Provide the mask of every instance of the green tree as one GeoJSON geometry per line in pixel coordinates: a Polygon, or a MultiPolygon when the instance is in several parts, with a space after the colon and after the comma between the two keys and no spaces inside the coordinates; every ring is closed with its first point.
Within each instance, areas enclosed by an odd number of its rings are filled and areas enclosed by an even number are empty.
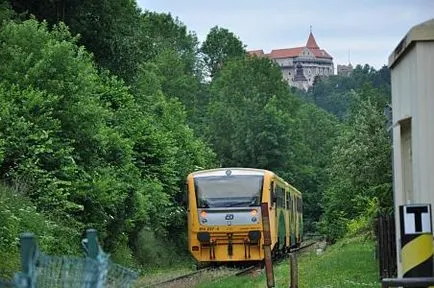
{"type": "Polygon", "coordinates": [[[358,91],[363,88],[364,85],[368,83],[382,92],[377,96],[381,97],[384,103],[390,103],[391,96],[390,83],[390,72],[386,65],[377,71],[372,67],[366,64],[365,66],[357,65],[350,76],[343,76],[337,75],[326,77],[318,77],[316,78],[313,86],[304,97],[308,101],[317,104],[318,106],[335,115],[340,119],[347,119],[350,115],[350,108],[354,100],[352,91],[358,91]]]}
{"type": "Polygon", "coordinates": [[[294,144],[296,164],[293,171],[294,177],[294,184],[303,194],[304,229],[307,231],[317,231],[316,225],[319,221],[324,211],[324,204],[323,199],[324,191],[329,176],[327,172],[327,168],[330,164],[330,156],[338,135],[342,128],[336,117],[315,105],[307,103],[300,106],[296,114],[297,132],[297,139],[294,144]]]}
{"type": "Polygon", "coordinates": [[[15,16],[15,14],[9,2],[5,0],[1,0],[3,1],[0,1],[0,26],[5,22],[14,18],[15,16]]]}
{"type": "Polygon", "coordinates": [[[86,46],[87,50],[93,53],[96,61],[101,67],[108,69],[113,73],[129,83],[135,78],[140,63],[149,58],[149,51],[152,51],[152,42],[147,39],[146,32],[141,25],[140,10],[138,9],[135,1],[127,0],[104,1],[106,0],[92,1],[75,0],[69,1],[62,0],[58,1],[43,0],[39,1],[17,0],[11,0],[12,7],[19,13],[29,13],[34,15],[38,19],[47,21],[51,26],[63,22],[68,26],[73,34],[80,34],[79,43],[86,46]]]}
{"type": "Polygon", "coordinates": [[[373,200],[378,201],[379,205],[378,209],[392,209],[392,180],[391,157],[391,144],[390,137],[385,128],[385,117],[383,113],[383,107],[379,90],[366,86],[355,96],[358,100],[352,107],[352,112],[347,127],[343,131],[333,151],[329,170],[330,176],[325,195],[325,212],[323,222],[323,231],[328,234],[331,240],[342,237],[347,228],[348,221],[364,214],[370,208],[370,204],[373,200]]]}
{"type": "Polygon", "coordinates": [[[91,62],[91,58],[83,48],[76,45],[75,40],[64,25],[57,26],[50,32],[45,24],[31,19],[20,24],[9,23],[0,29],[1,48],[0,57],[0,70],[3,76],[2,90],[2,124],[0,133],[5,140],[3,148],[4,156],[1,165],[1,177],[9,183],[18,183],[26,189],[22,191],[34,199],[39,210],[50,212],[55,217],[74,219],[77,228],[81,230],[83,222],[92,225],[101,232],[103,240],[107,231],[117,231],[113,220],[117,210],[122,212],[125,199],[129,194],[128,183],[139,190],[141,182],[132,177],[126,178],[122,172],[128,169],[132,151],[128,141],[109,125],[112,114],[100,102],[100,93],[104,84],[91,62]],[[106,182],[111,179],[110,189],[100,189],[102,182],[106,182]]]}
{"type": "MultiPolygon", "coordinates": [[[[162,76],[170,72],[163,60],[142,65],[135,81],[136,88],[133,92],[107,70],[97,70],[90,56],[83,47],[77,46],[77,40],[62,23],[49,29],[47,23],[40,23],[35,20],[29,20],[19,24],[10,22],[0,28],[0,71],[3,77],[0,87],[0,116],[2,120],[0,127],[0,177],[10,183],[24,183],[26,188],[24,192],[34,200],[39,210],[48,211],[55,217],[74,219],[76,229],[82,229],[84,225],[97,228],[106,248],[115,253],[133,248],[142,228],[150,227],[162,235],[182,230],[186,212],[181,209],[180,201],[186,175],[198,167],[208,167],[213,161],[213,152],[197,138],[186,124],[186,114],[183,106],[175,95],[168,97],[162,91],[175,91],[170,81],[162,76]]],[[[179,79],[186,75],[179,71],[179,79]]]]}
{"type": "Polygon", "coordinates": [[[152,44],[152,49],[150,50],[152,53],[152,58],[161,53],[166,53],[166,50],[171,50],[176,53],[182,63],[182,70],[186,73],[192,73],[196,71],[196,58],[198,51],[198,44],[197,36],[192,32],[188,31],[186,26],[176,18],[173,18],[171,14],[159,13],[145,11],[141,17],[141,25],[146,33],[146,37],[152,44]]]}
{"type": "Polygon", "coordinates": [[[292,164],[291,132],[293,120],[291,114],[296,111],[299,104],[296,98],[290,94],[285,84],[282,80],[280,71],[270,60],[263,58],[243,58],[226,62],[222,69],[214,79],[211,85],[211,101],[209,107],[208,129],[209,140],[218,155],[221,166],[242,166],[264,168],[287,174],[291,170],[287,167],[292,164]]]}
{"type": "Polygon", "coordinates": [[[130,83],[135,77],[141,62],[149,58],[148,52],[151,48],[152,44],[146,37],[145,30],[142,29],[140,18],[140,10],[138,9],[135,1],[127,0],[105,1],[90,1],[76,0],[75,2],[67,3],[68,7],[67,14],[64,21],[70,28],[73,34],[80,34],[80,43],[93,53],[96,61],[100,66],[110,70],[114,74],[122,78],[125,82],[130,83]]]}
{"type": "Polygon", "coordinates": [[[245,56],[246,55],[245,46],[233,33],[226,29],[216,26],[211,29],[201,47],[201,51],[204,55],[204,61],[208,68],[209,74],[212,78],[216,73],[224,64],[228,59],[245,56]]]}

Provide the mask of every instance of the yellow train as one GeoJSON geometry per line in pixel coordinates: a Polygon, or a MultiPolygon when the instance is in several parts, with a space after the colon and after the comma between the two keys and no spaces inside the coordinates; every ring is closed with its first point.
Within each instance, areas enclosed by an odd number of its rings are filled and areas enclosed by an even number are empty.
{"type": "Polygon", "coordinates": [[[272,172],[267,170],[247,168],[221,168],[216,169],[197,171],[190,174],[187,179],[188,191],[188,241],[189,249],[193,257],[200,263],[247,261],[259,261],[264,259],[262,223],[261,212],[261,203],[268,203],[269,210],[270,228],[272,244],[271,248],[273,252],[287,250],[291,247],[298,246],[302,240],[302,196],[299,191],[272,172]]]}

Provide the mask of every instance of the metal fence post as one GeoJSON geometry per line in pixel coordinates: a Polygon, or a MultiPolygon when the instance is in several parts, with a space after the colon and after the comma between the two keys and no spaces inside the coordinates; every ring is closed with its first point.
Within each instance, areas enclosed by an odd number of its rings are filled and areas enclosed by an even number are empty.
{"type": "Polygon", "coordinates": [[[104,252],[100,247],[97,238],[97,231],[94,229],[89,229],[86,231],[87,237],[87,254],[89,258],[96,260],[97,264],[97,272],[95,286],[92,286],[98,288],[105,287],[109,266],[108,254],[104,253],[104,252]]]}
{"type": "Polygon", "coordinates": [[[22,233],[20,236],[20,250],[21,270],[23,278],[26,283],[19,283],[31,288],[35,287],[35,257],[37,252],[37,248],[34,233],[22,233]]]}
{"type": "Polygon", "coordinates": [[[91,288],[96,288],[101,286],[101,273],[100,264],[97,258],[98,258],[99,249],[98,245],[97,236],[97,231],[94,229],[87,229],[86,232],[86,239],[85,243],[86,243],[85,248],[87,256],[88,257],[94,260],[98,263],[97,266],[97,271],[95,277],[93,282],[92,280],[91,288]]]}
{"type": "Polygon", "coordinates": [[[96,260],[98,253],[98,248],[97,235],[97,231],[94,229],[88,229],[87,231],[86,229],[87,245],[87,256],[92,259],[94,259],[96,260]]]}

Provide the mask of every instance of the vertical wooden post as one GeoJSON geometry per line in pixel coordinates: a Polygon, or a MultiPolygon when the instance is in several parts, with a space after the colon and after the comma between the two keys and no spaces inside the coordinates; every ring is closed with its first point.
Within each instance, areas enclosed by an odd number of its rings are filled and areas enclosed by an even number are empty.
{"type": "Polygon", "coordinates": [[[267,287],[274,287],[274,277],[272,260],[271,251],[271,242],[270,225],[269,216],[268,203],[261,203],[261,209],[263,229],[264,239],[264,244],[263,246],[264,250],[265,266],[267,282],[267,287]]]}
{"type": "Polygon", "coordinates": [[[290,270],[290,284],[289,288],[298,288],[298,273],[297,262],[297,258],[295,253],[290,253],[289,256],[290,266],[289,264],[290,270]]]}

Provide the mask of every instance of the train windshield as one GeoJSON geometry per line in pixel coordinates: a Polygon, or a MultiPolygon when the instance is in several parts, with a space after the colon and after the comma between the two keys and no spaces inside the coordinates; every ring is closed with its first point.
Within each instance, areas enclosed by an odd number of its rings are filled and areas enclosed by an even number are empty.
{"type": "Polygon", "coordinates": [[[263,176],[257,175],[233,175],[229,176],[198,177],[194,179],[197,201],[198,208],[211,208],[234,207],[259,206],[261,201],[261,195],[263,183],[263,176]]]}

